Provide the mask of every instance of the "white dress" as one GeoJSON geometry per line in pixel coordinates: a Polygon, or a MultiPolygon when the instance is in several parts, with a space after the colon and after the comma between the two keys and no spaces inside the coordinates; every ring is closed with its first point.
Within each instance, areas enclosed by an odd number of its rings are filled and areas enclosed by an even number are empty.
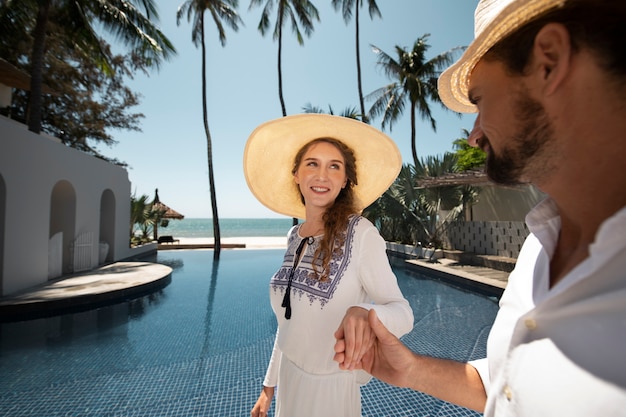
{"type": "Polygon", "coordinates": [[[386,255],[385,244],[377,229],[366,218],[354,216],[350,219],[345,245],[336,250],[331,261],[329,279],[324,282],[308,277],[312,272],[311,260],[319,241],[319,236],[309,245],[305,245],[300,261],[294,272],[290,290],[291,314],[290,320],[285,318],[285,308],[281,306],[288,283],[296,250],[303,238],[299,233],[300,225],[294,226],[289,234],[288,247],[281,267],[272,278],[270,284],[270,301],[278,322],[278,328],[271,358],[264,382],[265,386],[276,387],[276,417],[327,417],[332,416],[357,417],[361,414],[360,386],[370,380],[370,376],[362,371],[342,371],[333,359],[335,339],[334,334],[349,307],[358,306],[368,309],[374,308],[382,322],[398,337],[410,332],[413,325],[413,314],[409,304],[400,291],[386,255]]]}

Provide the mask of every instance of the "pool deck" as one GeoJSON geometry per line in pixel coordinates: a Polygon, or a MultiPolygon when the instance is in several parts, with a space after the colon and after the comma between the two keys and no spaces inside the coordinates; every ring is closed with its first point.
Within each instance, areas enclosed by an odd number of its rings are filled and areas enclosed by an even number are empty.
{"type": "MultiPolygon", "coordinates": [[[[142,296],[165,287],[170,283],[172,269],[164,265],[147,262],[118,262],[104,265],[89,271],[66,276],[26,290],[0,298],[0,322],[10,322],[34,319],[54,315],[87,310],[113,303],[142,296]]],[[[507,283],[508,272],[484,267],[465,265],[453,260],[444,258],[435,262],[413,259],[403,261],[416,271],[428,271],[439,278],[495,296],[500,295],[507,283]]],[[[287,238],[232,238],[222,246],[226,249],[272,249],[285,248],[287,238]]],[[[212,248],[212,242],[185,241],[177,245],[160,245],[159,249],[163,250],[212,248]]]]}
{"type": "Polygon", "coordinates": [[[102,266],[86,272],[68,275],[24,291],[0,298],[0,322],[9,322],[33,319],[54,315],[88,310],[113,303],[146,295],[164,287],[171,281],[171,268],[164,265],[147,262],[118,262],[102,266]]]}

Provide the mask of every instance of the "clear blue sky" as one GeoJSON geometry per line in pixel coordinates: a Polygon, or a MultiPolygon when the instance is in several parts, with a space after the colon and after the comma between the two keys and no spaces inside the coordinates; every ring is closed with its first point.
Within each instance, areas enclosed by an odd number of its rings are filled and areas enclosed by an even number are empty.
{"type": "MultiPolygon", "coordinates": [[[[128,85],[141,95],[141,105],[134,110],[145,115],[141,123],[142,132],[111,132],[119,144],[100,150],[106,155],[127,162],[131,191],[138,196],[146,194],[152,198],[157,187],[162,201],[188,218],[211,218],[206,145],[202,115],[201,80],[201,51],[191,43],[191,25],[185,20],[177,27],[175,15],[179,2],[160,2],[160,27],[179,52],[175,57],[149,76],[139,75],[128,85]]],[[[282,217],[259,204],[247,188],[242,169],[242,157],[246,139],[258,124],[281,116],[277,82],[277,44],[270,35],[262,37],[257,29],[261,9],[248,10],[248,1],[242,0],[239,11],[245,25],[237,32],[228,29],[226,47],[220,45],[213,23],[207,16],[208,86],[208,118],[212,137],[218,211],[219,218],[259,218],[282,217]]],[[[282,61],[284,96],[288,114],[302,113],[307,102],[328,111],[329,104],[337,115],[347,108],[358,107],[355,54],[354,19],[346,26],[340,13],[333,10],[330,0],[314,1],[320,15],[313,34],[300,47],[288,26],[284,37],[282,61]]],[[[364,94],[367,94],[391,82],[376,65],[377,57],[370,45],[375,45],[395,58],[395,45],[410,49],[417,38],[429,32],[429,58],[455,47],[468,45],[473,37],[473,12],[479,0],[377,0],[383,18],[370,19],[366,8],[361,10],[361,62],[364,94]]],[[[432,110],[437,123],[437,132],[433,132],[428,122],[417,119],[417,147],[419,156],[439,155],[452,150],[452,142],[462,135],[461,129],[471,129],[474,115],[459,116],[433,105],[432,110]]],[[[410,140],[410,118],[408,112],[387,133],[399,146],[405,162],[412,163],[410,140]]],[[[380,120],[374,120],[371,124],[380,129],[380,120]]]]}

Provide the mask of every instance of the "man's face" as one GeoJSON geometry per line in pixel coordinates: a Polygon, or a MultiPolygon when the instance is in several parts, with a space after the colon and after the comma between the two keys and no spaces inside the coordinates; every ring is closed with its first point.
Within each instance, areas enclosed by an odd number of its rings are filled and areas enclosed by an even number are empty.
{"type": "Polygon", "coordinates": [[[508,185],[530,182],[538,184],[551,172],[554,163],[551,159],[551,154],[553,130],[548,116],[540,102],[534,99],[529,92],[524,77],[507,75],[502,64],[495,62],[481,61],[473,71],[470,81],[470,100],[478,106],[479,115],[469,138],[470,145],[478,146],[488,154],[486,166],[486,172],[493,182],[508,185]]]}

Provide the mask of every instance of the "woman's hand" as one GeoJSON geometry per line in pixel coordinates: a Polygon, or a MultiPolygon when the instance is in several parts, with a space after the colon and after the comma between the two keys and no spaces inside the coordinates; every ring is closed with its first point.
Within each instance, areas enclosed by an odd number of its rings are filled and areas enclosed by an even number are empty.
{"type": "Polygon", "coordinates": [[[274,394],[274,387],[264,387],[256,403],[250,413],[251,417],[267,417],[268,413],[274,394]]]}
{"type": "Polygon", "coordinates": [[[362,357],[372,348],[375,340],[375,336],[368,321],[368,311],[360,307],[350,307],[346,313],[339,327],[334,334],[337,341],[335,349],[336,354],[335,359],[339,364],[340,369],[347,370],[360,369],[362,357]],[[338,352],[337,345],[341,346],[338,352]]]}

